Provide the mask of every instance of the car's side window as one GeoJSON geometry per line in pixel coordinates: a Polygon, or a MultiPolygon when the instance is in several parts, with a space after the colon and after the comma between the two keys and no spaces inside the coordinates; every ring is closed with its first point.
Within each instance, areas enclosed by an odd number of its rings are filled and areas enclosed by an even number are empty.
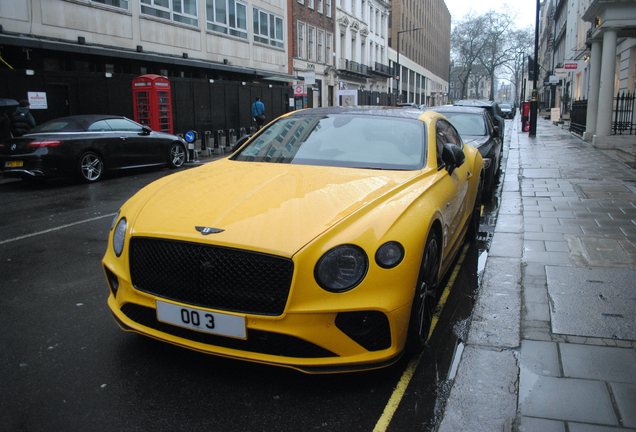
{"type": "Polygon", "coordinates": [[[455,145],[461,148],[463,147],[462,141],[459,137],[459,135],[455,129],[451,124],[444,120],[438,120],[436,129],[438,134],[444,139],[444,143],[450,143],[455,145]]]}
{"type": "Polygon", "coordinates": [[[437,157],[438,171],[444,167],[444,163],[442,157],[444,146],[448,141],[447,137],[444,132],[444,129],[442,125],[442,121],[441,120],[436,123],[436,145],[437,157]]]}
{"type": "Polygon", "coordinates": [[[98,121],[94,123],[89,126],[88,131],[94,132],[103,131],[112,131],[111,127],[110,127],[106,121],[102,120],[103,121],[98,121]]]}
{"type": "Polygon", "coordinates": [[[108,119],[107,122],[113,130],[118,131],[125,131],[141,133],[143,132],[143,128],[138,124],[125,119],[108,119]]]}

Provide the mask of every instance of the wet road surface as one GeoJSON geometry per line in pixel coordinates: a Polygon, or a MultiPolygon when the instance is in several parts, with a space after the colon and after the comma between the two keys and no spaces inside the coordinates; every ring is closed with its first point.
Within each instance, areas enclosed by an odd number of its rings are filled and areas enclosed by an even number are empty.
{"type": "Polygon", "coordinates": [[[145,185],[174,171],[140,171],[87,186],[65,179],[34,186],[16,182],[0,184],[0,311],[0,390],[0,431],[39,431],[62,430],[125,431],[149,430],[164,431],[221,430],[225,431],[374,430],[435,430],[450,385],[454,363],[461,353],[476,290],[496,212],[497,198],[484,208],[480,239],[466,247],[464,260],[453,278],[451,292],[427,347],[420,357],[413,375],[391,418],[383,415],[397,385],[413,359],[405,357],[391,367],[375,371],[329,375],[306,375],[293,370],[221,358],[191,351],[119,330],[106,304],[108,289],[101,265],[113,216],[125,200],[145,185]]]}

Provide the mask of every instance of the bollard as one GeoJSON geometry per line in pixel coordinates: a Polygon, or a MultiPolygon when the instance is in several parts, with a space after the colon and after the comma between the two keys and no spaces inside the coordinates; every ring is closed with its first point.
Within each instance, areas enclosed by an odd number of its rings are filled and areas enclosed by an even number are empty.
{"type": "Polygon", "coordinates": [[[257,128],[253,126],[250,127],[250,131],[249,133],[250,135],[254,135],[257,131],[257,128]]]}
{"type": "Polygon", "coordinates": [[[236,133],[235,129],[228,129],[226,135],[226,145],[225,152],[227,153],[231,153],[233,144],[237,141],[236,133]]]}
{"type": "Polygon", "coordinates": [[[224,145],[221,144],[222,135],[222,131],[218,130],[214,132],[214,146],[213,153],[216,154],[222,154],[224,145]]]}
{"type": "Polygon", "coordinates": [[[211,155],[214,144],[213,136],[211,131],[205,131],[204,134],[204,145],[205,149],[202,151],[206,156],[210,156],[211,155]]]}

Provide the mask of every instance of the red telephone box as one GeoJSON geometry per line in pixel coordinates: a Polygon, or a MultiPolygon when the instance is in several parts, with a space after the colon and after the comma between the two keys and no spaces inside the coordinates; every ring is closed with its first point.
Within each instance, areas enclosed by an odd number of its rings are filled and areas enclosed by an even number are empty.
{"type": "Polygon", "coordinates": [[[156,75],[150,74],[140,76],[134,79],[132,84],[134,111],[134,120],[140,124],[149,126],[152,130],[173,134],[171,94],[169,79],[156,75]]]}

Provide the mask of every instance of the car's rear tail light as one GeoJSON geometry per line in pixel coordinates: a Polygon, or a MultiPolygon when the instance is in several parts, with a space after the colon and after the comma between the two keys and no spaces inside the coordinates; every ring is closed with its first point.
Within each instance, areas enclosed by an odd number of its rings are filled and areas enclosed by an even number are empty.
{"type": "Polygon", "coordinates": [[[44,141],[33,141],[28,144],[28,148],[49,147],[51,147],[59,145],[63,142],[62,141],[54,140],[48,140],[44,141]]]}
{"type": "Polygon", "coordinates": [[[54,147],[59,145],[63,142],[62,141],[54,140],[44,140],[40,141],[31,141],[27,146],[27,151],[29,152],[33,152],[40,148],[45,147],[54,147]]]}

